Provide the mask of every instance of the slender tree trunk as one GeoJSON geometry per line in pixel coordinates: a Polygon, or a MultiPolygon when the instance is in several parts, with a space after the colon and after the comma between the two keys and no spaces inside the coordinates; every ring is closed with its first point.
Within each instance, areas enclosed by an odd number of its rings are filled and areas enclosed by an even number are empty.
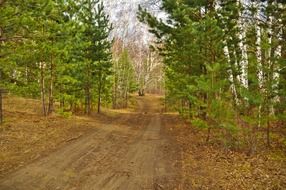
{"type": "Polygon", "coordinates": [[[129,107],[128,106],[128,98],[129,88],[129,84],[130,80],[129,82],[130,78],[130,67],[129,69],[130,65],[127,65],[126,71],[127,69],[126,73],[127,72],[125,88],[125,108],[129,107]]]}
{"type": "MultiPolygon", "coordinates": [[[[270,13],[269,15],[267,15],[267,27],[268,42],[269,46],[267,52],[267,61],[268,65],[267,70],[267,81],[269,84],[273,84],[273,73],[274,69],[273,54],[273,47],[272,49],[273,43],[273,17],[270,13]]],[[[267,95],[269,114],[269,118],[272,113],[274,116],[274,111],[273,102],[271,97],[273,92],[273,88],[272,90],[273,85],[269,85],[267,91],[267,95]]],[[[268,6],[273,5],[273,1],[271,2],[269,2],[268,6]]]]}
{"type": "Polygon", "coordinates": [[[85,113],[88,115],[92,114],[91,113],[91,97],[90,88],[90,84],[87,84],[85,92],[85,113]]]}
{"type": "MultiPolygon", "coordinates": [[[[262,37],[261,33],[261,29],[259,20],[260,20],[259,16],[261,11],[260,10],[260,3],[258,2],[254,2],[253,4],[254,6],[257,10],[255,14],[254,13],[255,22],[256,40],[256,52],[257,68],[258,86],[260,91],[262,95],[265,93],[264,84],[264,74],[263,70],[262,61],[261,39],[262,37]]],[[[262,107],[263,106],[261,102],[258,109],[258,127],[261,127],[262,107]]]]}
{"type": "Polygon", "coordinates": [[[125,103],[124,107],[127,108],[128,106],[128,81],[126,85],[127,85],[125,88],[124,97],[125,101],[124,99],[125,103]]]}
{"type": "MultiPolygon", "coordinates": [[[[269,47],[267,53],[268,62],[267,81],[267,82],[272,85],[268,85],[267,94],[267,107],[268,111],[267,126],[266,134],[267,146],[270,147],[270,136],[271,126],[270,117],[274,115],[275,115],[274,105],[275,103],[276,81],[275,82],[276,77],[279,78],[279,74],[275,76],[276,60],[277,52],[274,51],[273,43],[274,41],[275,35],[273,35],[273,20],[275,19],[271,13],[270,12],[268,16],[267,14],[267,27],[268,41],[269,47]]],[[[268,2],[268,6],[272,6],[274,5],[274,1],[270,1],[272,2],[268,2]]]]}
{"type": "Polygon", "coordinates": [[[230,84],[231,82],[230,88],[233,95],[233,98],[236,105],[240,104],[239,103],[238,95],[237,94],[237,90],[235,84],[233,73],[231,67],[231,61],[228,47],[226,41],[223,43],[225,44],[224,47],[224,53],[227,59],[228,63],[230,67],[228,70],[229,78],[230,84]]]}
{"type": "Polygon", "coordinates": [[[101,98],[102,84],[102,73],[100,70],[99,74],[99,78],[98,93],[98,101],[97,112],[100,113],[101,111],[101,98]]]}
{"type": "Polygon", "coordinates": [[[125,102],[125,107],[128,108],[128,89],[126,89],[125,100],[126,104],[125,102]]]}
{"type": "MultiPolygon", "coordinates": [[[[46,102],[45,97],[45,64],[43,60],[43,58],[41,58],[40,67],[40,81],[41,85],[40,83],[41,93],[42,105],[43,115],[46,116],[47,116],[46,102]]],[[[44,37],[45,31],[45,27],[43,24],[42,30],[42,34],[44,37]]],[[[42,51],[41,53],[43,53],[42,51]]]]}
{"type": "Polygon", "coordinates": [[[85,93],[85,111],[87,115],[90,115],[91,113],[91,66],[90,64],[92,63],[88,63],[87,68],[87,72],[86,70],[87,76],[86,80],[85,93]]]}
{"type": "Polygon", "coordinates": [[[113,109],[116,109],[117,107],[117,86],[116,88],[117,84],[114,84],[114,88],[113,101],[113,109]]]}
{"type": "MultiPolygon", "coordinates": [[[[281,19],[277,19],[279,23],[278,24],[280,29],[279,30],[277,35],[277,39],[278,43],[277,47],[274,52],[274,60],[273,65],[274,63],[273,70],[273,79],[272,89],[274,94],[273,95],[273,104],[278,104],[276,103],[280,102],[280,98],[278,94],[279,92],[280,74],[280,70],[279,59],[281,59],[282,55],[283,34],[283,24],[281,19]]],[[[280,3],[278,3],[277,8],[284,10],[283,9],[283,5],[280,3]]],[[[274,109],[273,112],[274,114],[274,109]]],[[[284,42],[285,44],[285,41],[284,42]]]]}
{"type": "Polygon", "coordinates": [[[120,81],[119,83],[120,75],[120,70],[118,60],[116,61],[114,61],[114,85],[113,100],[113,108],[116,109],[118,108],[118,98],[120,101],[120,94],[119,96],[120,90],[119,92],[119,87],[120,81]]]}
{"type": "Polygon", "coordinates": [[[117,97],[117,69],[116,65],[117,61],[113,61],[114,65],[113,63],[114,76],[113,87],[112,102],[112,108],[115,109],[116,109],[117,99],[116,95],[117,97]]]}
{"type": "Polygon", "coordinates": [[[42,111],[44,116],[48,115],[47,114],[46,108],[45,97],[45,84],[44,69],[44,63],[42,62],[40,62],[40,83],[41,93],[42,107],[42,111]]]}
{"type": "Polygon", "coordinates": [[[270,131],[271,125],[269,120],[268,118],[267,125],[267,146],[270,147],[270,131]]]}
{"type": "Polygon", "coordinates": [[[263,76],[262,60],[261,41],[261,29],[259,25],[259,16],[260,14],[259,5],[260,4],[256,5],[257,9],[258,9],[256,14],[255,15],[256,20],[257,20],[255,24],[256,36],[256,54],[257,64],[257,68],[258,84],[260,89],[264,88],[263,87],[263,81],[264,83],[263,76]]]}
{"type": "Polygon", "coordinates": [[[55,68],[54,67],[54,59],[52,54],[51,56],[50,71],[50,79],[49,94],[49,99],[48,110],[48,114],[51,114],[54,110],[54,99],[53,95],[54,85],[54,77],[55,79],[54,72],[55,68]]]}
{"type": "MultiPolygon", "coordinates": [[[[241,51],[241,58],[240,65],[239,65],[241,69],[241,81],[240,81],[243,87],[247,89],[248,87],[248,58],[246,42],[245,43],[246,34],[245,27],[243,23],[242,16],[243,13],[239,9],[238,22],[238,27],[239,31],[238,36],[239,42],[238,44],[241,51]]],[[[240,2],[243,0],[237,0],[237,5],[238,7],[243,6],[243,2],[240,2]]]]}
{"type": "MultiPolygon", "coordinates": [[[[234,59],[234,66],[233,71],[235,84],[239,87],[240,87],[242,79],[241,80],[241,75],[236,73],[239,73],[239,55],[238,57],[239,53],[237,51],[239,47],[238,46],[237,44],[233,44],[233,48],[232,46],[233,50],[232,55],[234,59]]],[[[238,95],[240,95],[239,93],[238,95]]]]}

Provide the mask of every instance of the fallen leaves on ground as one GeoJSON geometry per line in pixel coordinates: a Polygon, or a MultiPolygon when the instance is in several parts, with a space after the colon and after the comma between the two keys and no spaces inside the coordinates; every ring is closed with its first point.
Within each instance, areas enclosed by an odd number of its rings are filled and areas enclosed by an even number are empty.
{"type": "Polygon", "coordinates": [[[286,153],[282,151],[278,152],[275,150],[271,151],[267,150],[263,151],[251,156],[249,156],[243,152],[231,151],[219,146],[205,143],[205,134],[185,123],[177,115],[169,115],[167,121],[165,121],[169,127],[169,133],[173,135],[176,139],[182,152],[181,161],[182,173],[182,189],[198,189],[202,190],[209,189],[213,190],[220,189],[228,189],[232,190],[237,189],[241,190],[260,189],[278,190],[286,189],[286,153]]]}

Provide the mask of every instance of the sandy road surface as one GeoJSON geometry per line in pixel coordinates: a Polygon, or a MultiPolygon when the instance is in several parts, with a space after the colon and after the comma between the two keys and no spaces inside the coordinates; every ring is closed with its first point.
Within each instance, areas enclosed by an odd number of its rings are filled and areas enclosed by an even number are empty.
{"type": "Polygon", "coordinates": [[[161,121],[164,116],[159,113],[160,108],[158,98],[150,97],[138,98],[138,108],[136,112],[126,114],[107,125],[102,126],[76,140],[71,142],[53,153],[30,164],[11,174],[0,180],[0,190],[107,190],[120,189],[125,190],[156,189],[176,189],[179,177],[177,171],[174,165],[174,148],[168,137],[164,132],[164,127],[161,121]]]}

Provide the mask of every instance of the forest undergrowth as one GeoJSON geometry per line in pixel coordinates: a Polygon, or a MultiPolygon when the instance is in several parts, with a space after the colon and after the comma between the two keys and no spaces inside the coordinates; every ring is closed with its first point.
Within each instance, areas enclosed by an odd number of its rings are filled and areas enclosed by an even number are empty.
{"type": "MultiPolygon", "coordinates": [[[[247,154],[247,151],[239,150],[231,150],[223,145],[222,140],[215,140],[214,135],[209,143],[204,142],[208,133],[191,126],[189,122],[184,121],[178,114],[166,114],[164,121],[168,127],[169,132],[175,139],[181,149],[181,164],[183,176],[182,183],[182,189],[264,189],[285,189],[286,185],[286,156],[285,147],[268,148],[263,147],[257,154],[253,155],[247,154]]],[[[219,136],[218,132],[213,134],[219,136]]]]}

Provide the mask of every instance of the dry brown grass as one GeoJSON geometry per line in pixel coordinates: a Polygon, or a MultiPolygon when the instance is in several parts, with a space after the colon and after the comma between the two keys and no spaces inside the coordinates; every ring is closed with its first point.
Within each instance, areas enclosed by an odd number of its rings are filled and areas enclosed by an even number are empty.
{"type": "Polygon", "coordinates": [[[182,153],[181,157],[182,163],[183,189],[194,189],[207,190],[205,189],[220,190],[228,189],[231,190],[245,190],[256,189],[260,190],[268,189],[279,190],[286,189],[286,153],[275,150],[266,150],[251,156],[249,156],[243,152],[231,151],[219,146],[205,143],[205,133],[192,127],[188,124],[183,122],[178,116],[168,114],[165,118],[165,125],[168,126],[170,134],[176,138],[182,153]]]}
{"type": "Polygon", "coordinates": [[[11,112],[20,113],[26,113],[40,115],[41,113],[41,103],[39,100],[29,99],[13,96],[7,95],[3,97],[3,106],[5,111],[9,113],[11,112]]]}
{"type": "Polygon", "coordinates": [[[107,117],[103,116],[83,117],[73,116],[69,118],[64,118],[55,114],[48,117],[42,117],[41,110],[40,101],[37,100],[14,97],[7,95],[4,99],[4,124],[0,128],[0,177],[26,164],[55,150],[66,143],[71,139],[76,138],[87,132],[98,125],[101,122],[105,122],[107,117]]]}

